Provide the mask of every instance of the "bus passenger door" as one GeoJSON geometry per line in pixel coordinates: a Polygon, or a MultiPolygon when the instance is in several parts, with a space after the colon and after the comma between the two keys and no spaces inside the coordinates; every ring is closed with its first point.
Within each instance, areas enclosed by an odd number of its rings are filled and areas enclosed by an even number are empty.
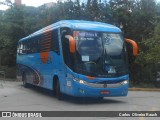
{"type": "MultiPolygon", "coordinates": [[[[73,62],[69,49],[69,41],[67,37],[66,39],[66,35],[71,35],[71,29],[69,28],[63,27],[65,28],[61,28],[60,31],[61,40],[62,48],[62,57],[64,69],[63,81],[62,79],[63,82],[62,82],[64,86],[66,86],[66,80],[67,72],[67,68],[68,68],[72,69],[73,67],[73,62]]],[[[61,91],[63,91],[64,90],[65,92],[65,88],[61,91]]]]}

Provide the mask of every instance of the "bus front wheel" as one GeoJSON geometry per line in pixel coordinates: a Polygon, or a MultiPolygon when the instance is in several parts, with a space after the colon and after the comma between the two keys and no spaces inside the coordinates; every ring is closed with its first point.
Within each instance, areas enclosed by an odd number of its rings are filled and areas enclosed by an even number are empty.
{"type": "Polygon", "coordinates": [[[55,82],[54,88],[54,92],[56,96],[59,100],[62,100],[62,93],[60,91],[60,84],[58,78],[55,82]]]}

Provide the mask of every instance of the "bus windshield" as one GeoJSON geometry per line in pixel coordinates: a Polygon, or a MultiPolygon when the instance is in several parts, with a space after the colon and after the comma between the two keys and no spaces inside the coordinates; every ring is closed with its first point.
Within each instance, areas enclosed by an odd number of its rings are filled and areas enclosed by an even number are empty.
{"type": "Polygon", "coordinates": [[[127,69],[126,49],[125,47],[123,38],[121,34],[119,33],[96,32],[90,31],[74,31],[73,34],[76,44],[75,62],[74,68],[76,72],[82,74],[95,77],[120,76],[124,74],[124,75],[128,72],[127,69]]]}

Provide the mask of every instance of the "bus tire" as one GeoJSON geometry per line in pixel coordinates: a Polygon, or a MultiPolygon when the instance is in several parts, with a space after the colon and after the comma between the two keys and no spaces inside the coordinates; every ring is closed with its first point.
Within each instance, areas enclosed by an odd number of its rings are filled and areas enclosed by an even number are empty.
{"type": "Polygon", "coordinates": [[[23,71],[22,78],[23,85],[26,89],[28,87],[27,84],[26,80],[27,82],[26,75],[23,71]]]}
{"type": "Polygon", "coordinates": [[[60,90],[60,84],[58,78],[53,82],[55,83],[54,88],[54,93],[59,100],[62,100],[63,98],[62,94],[60,90]]]}

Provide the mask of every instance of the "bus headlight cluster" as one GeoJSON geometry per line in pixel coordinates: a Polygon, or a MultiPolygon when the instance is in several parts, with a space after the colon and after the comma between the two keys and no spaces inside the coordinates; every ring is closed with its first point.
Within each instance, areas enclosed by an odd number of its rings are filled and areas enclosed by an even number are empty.
{"type": "Polygon", "coordinates": [[[130,83],[129,82],[129,80],[126,80],[120,83],[123,85],[130,83]]]}
{"type": "Polygon", "coordinates": [[[67,77],[74,80],[75,81],[81,84],[85,84],[86,82],[85,81],[74,77],[70,74],[67,74],[67,77]]]}
{"type": "Polygon", "coordinates": [[[82,84],[86,83],[82,80],[79,80],[80,85],[81,84],[82,84]]]}
{"type": "Polygon", "coordinates": [[[83,80],[75,78],[73,78],[73,80],[81,84],[85,84],[87,83],[83,80]]]}

